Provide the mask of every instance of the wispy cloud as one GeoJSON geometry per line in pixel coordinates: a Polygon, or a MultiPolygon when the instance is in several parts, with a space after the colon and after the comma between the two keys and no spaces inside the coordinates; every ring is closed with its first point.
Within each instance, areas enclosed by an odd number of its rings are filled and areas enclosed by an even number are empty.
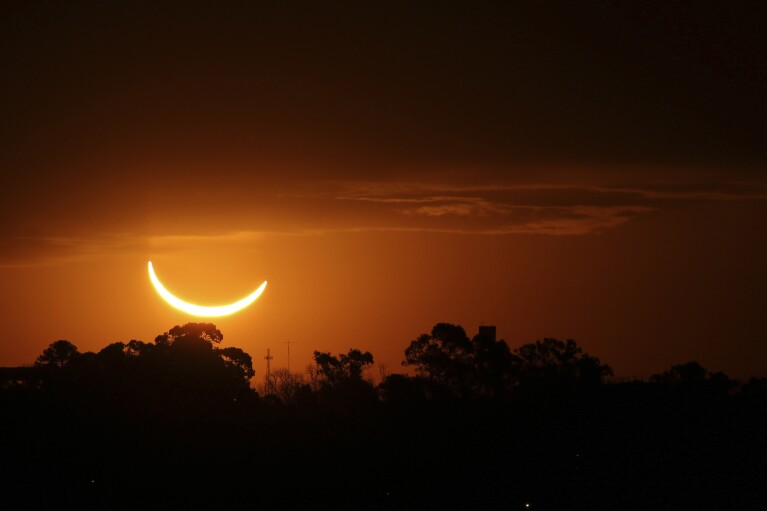
{"type": "Polygon", "coordinates": [[[745,200],[767,200],[767,185],[760,183],[735,181],[737,182],[689,184],[667,183],[639,186],[610,186],[574,183],[530,183],[520,184],[498,183],[471,184],[407,182],[346,182],[341,184],[347,191],[347,195],[338,195],[338,199],[383,202],[426,202],[453,199],[466,199],[461,194],[475,195],[474,199],[478,199],[487,194],[522,192],[569,192],[575,195],[579,193],[587,193],[611,195],[634,196],[641,199],[664,200],[736,201],[745,200]]]}
{"type": "Polygon", "coordinates": [[[335,195],[334,199],[377,205],[378,217],[385,211],[392,220],[401,215],[400,221],[410,229],[429,231],[493,234],[582,235],[619,227],[634,218],[666,209],[672,205],[694,201],[755,201],[767,200],[767,185],[739,182],[691,184],[666,183],[637,186],[613,186],[573,183],[482,183],[478,184],[405,182],[348,182],[342,184],[345,193],[335,195]]]}
{"type": "Polygon", "coordinates": [[[656,209],[642,206],[614,206],[610,207],[594,206],[575,206],[567,208],[551,208],[555,210],[548,212],[552,215],[548,218],[540,218],[509,227],[504,233],[511,234],[540,234],[560,236],[573,236],[599,232],[618,227],[635,217],[656,211],[656,209]]]}
{"type": "Polygon", "coordinates": [[[633,190],[577,185],[462,185],[410,183],[353,183],[348,185],[347,193],[335,195],[333,199],[368,204],[369,217],[386,217],[390,223],[398,222],[400,228],[414,231],[496,235],[531,234],[558,236],[572,236],[604,231],[624,224],[632,219],[658,210],[657,197],[649,199],[650,194],[633,190]]]}
{"type": "Polygon", "coordinates": [[[319,236],[337,233],[385,232],[438,233],[462,235],[502,236],[513,235],[578,236],[599,233],[620,227],[637,218],[690,202],[753,201],[767,200],[767,187],[756,183],[729,183],[690,185],[669,184],[633,186],[610,186],[575,183],[488,183],[470,184],[442,182],[346,182],[325,186],[320,191],[283,194],[272,205],[271,215],[280,219],[279,228],[269,229],[257,218],[263,217],[254,211],[252,220],[239,214],[238,229],[223,229],[219,231],[170,233],[110,233],[88,232],[72,235],[57,233],[45,236],[8,235],[0,240],[0,268],[63,264],[119,255],[142,254],[172,254],[207,246],[230,246],[237,251],[256,246],[274,236],[319,236]]]}

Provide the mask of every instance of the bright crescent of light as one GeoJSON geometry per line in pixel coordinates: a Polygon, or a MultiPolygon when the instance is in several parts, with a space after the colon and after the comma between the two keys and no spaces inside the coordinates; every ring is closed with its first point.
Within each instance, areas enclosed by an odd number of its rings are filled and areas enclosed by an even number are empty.
{"type": "Polygon", "coordinates": [[[267,284],[265,280],[253,293],[238,301],[227,305],[215,306],[204,306],[188,303],[178,298],[168,291],[156,276],[151,260],[148,264],[149,277],[157,293],[167,302],[172,306],[182,311],[192,315],[204,317],[214,317],[230,315],[243,309],[253,303],[263,292],[267,284]]]}

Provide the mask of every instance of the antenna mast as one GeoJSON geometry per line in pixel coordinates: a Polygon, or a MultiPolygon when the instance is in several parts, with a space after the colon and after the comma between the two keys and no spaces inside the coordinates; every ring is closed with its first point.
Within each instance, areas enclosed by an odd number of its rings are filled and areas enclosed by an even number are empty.
{"type": "Polygon", "coordinates": [[[288,356],[287,361],[287,365],[288,373],[290,373],[290,345],[296,343],[296,341],[284,341],[283,344],[287,344],[287,354],[288,356]]]}
{"type": "Polygon", "coordinates": [[[273,394],[273,384],[271,379],[270,368],[270,363],[273,358],[270,354],[270,350],[268,347],[266,357],[264,357],[266,361],[266,382],[265,380],[266,388],[266,394],[273,394]]]}

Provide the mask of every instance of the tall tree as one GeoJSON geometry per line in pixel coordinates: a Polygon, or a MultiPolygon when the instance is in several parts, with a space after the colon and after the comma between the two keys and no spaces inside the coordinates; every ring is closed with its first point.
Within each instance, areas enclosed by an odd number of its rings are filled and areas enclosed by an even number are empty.
{"type": "Polygon", "coordinates": [[[348,353],[337,357],[326,352],[315,351],[314,356],[319,385],[319,397],[327,403],[346,405],[350,403],[360,403],[366,401],[372,401],[375,397],[372,384],[363,379],[364,368],[373,364],[373,355],[369,352],[363,352],[357,349],[350,349],[348,353]]]}
{"type": "Polygon", "coordinates": [[[39,367],[63,367],[69,364],[80,355],[78,348],[73,344],[66,340],[59,340],[50,344],[37,359],[35,365],[39,367]]]}
{"type": "Polygon", "coordinates": [[[447,323],[438,323],[433,328],[430,334],[423,334],[411,342],[405,352],[406,359],[402,365],[415,366],[418,375],[426,377],[440,384],[448,386],[460,394],[465,394],[473,368],[472,353],[473,349],[472,344],[461,326],[447,323]]]}

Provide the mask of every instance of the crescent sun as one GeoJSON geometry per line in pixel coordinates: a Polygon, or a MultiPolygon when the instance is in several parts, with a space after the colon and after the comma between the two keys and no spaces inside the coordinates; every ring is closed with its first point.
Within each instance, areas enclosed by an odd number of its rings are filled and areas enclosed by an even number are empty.
{"type": "Polygon", "coordinates": [[[157,293],[170,305],[182,311],[192,315],[204,317],[217,317],[230,315],[245,308],[254,302],[263,292],[267,284],[266,280],[252,293],[238,301],[227,305],[213,306],[202,306],[186,302],[177,297],[165,288],[156,275],[151,261],[148,261],[148,268],[149,277],[157,293]]]}

